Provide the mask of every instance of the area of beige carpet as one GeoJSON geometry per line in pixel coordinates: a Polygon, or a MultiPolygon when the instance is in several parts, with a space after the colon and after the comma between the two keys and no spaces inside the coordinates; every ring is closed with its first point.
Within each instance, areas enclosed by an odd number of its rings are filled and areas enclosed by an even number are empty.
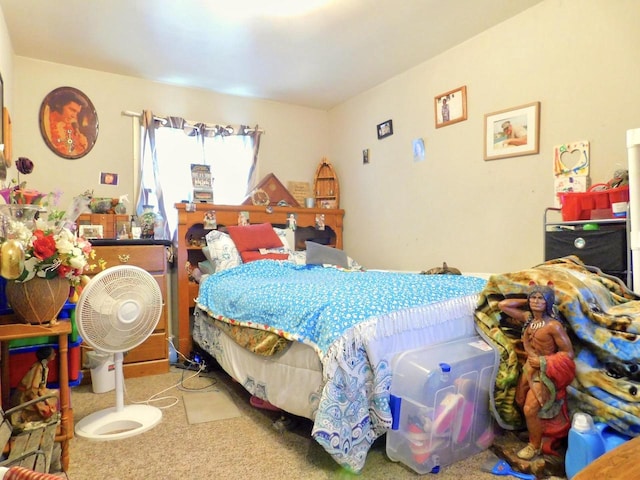
{"type": "Polygon", "coordinates": [[[227,394],[222,392],[204,392],[200,393],[188,393],[183,396],[183,401],[187,418],[189,424],[197,424],[237,417],[241,415],[240,411],[227,394]]]}
{"type": "MultiPolygon", "coordinates": [[[[384,437],[378,440],[368,454],[365,466],[360,475],[353,474],[341,468],[311,436],[312,422],[303,418],[290,430],[275,429],[274,424],[280,417],[280,413],[256,409],[250,406],[248,393],[224,373],[217,372],[194,378],[188,378],[193,372],[173,369],[167,374],[125,380],[125,404],[154,398],[159,400],[151,403],[163,409],[163,418],[159,424],[147,432],[127,439],[111,441],[95,441],[75,436],[70,443],[70,466],[68,475],[71,480],[190,480],[229,479],[256,480],[261,479],[352,480],[414,480],[422,477],[401,464],[390,461],[386,455],[384,437]],[[241,416],[205,423],[189,424],[182,399],[194,392],[213,392],[218,390],[228,394],[240,412],[241,416]]],[[[487,451],[443,468],[437,475],[429,474],[423,477],[437,480],[494,480],[498,478],[480,469],[486,458],[487,451]]],[[[90,413],[115,405],[115,392],[94,395],[89,385],[72,388],[72,405],[76,422],[90,413]]]]}

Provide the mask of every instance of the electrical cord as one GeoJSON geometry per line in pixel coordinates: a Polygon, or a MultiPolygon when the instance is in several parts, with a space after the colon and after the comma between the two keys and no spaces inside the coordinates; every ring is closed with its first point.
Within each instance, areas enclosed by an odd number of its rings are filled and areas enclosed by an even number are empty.
{"type": "MultiPolygon", "coordinates": [[[[180,385],[177,388],[182,391],[205,391],[214,387],[217,383],[217,379],[209,377],[207,377],[212,379],[211,383],[203,387],[193,388],[185,386],[185,381],[186,381],[195,376],[199,376],[206,371],[206,365],[203,359],[198,359],[198,357],[194,360],[187,358],[183,353],[176,349],[171,336],[168,340],[169,344],[180,358],[184,359],[184,363],[175,365],[175,367],[183,369],[182,378],[180,385]],[[189,370],[193,370],[197,369],[196,374],[185,379],[185,372],[189,370]]],[[[217,389],[213,389],[213,391],[217,391],[217,389]]]]}

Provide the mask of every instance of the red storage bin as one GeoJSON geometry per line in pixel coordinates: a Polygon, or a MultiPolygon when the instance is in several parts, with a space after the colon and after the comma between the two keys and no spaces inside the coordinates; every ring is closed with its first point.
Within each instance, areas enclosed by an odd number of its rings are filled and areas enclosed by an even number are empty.
{"type": "MultiPolygon", "coordinates": [[[[15,389],[21,380],[31,367],[37,360],[36,353],[39,348],[46,346],[54,348],[56,355],[54,359],[49,364],[49,376],[47,384],[48,388],[58,388],[59,384],[59,360],[58,343],[54,344],[45,344],[13,348],[9,348],[10,387],[15,389]]],[[[81,379],[81,346],[82,340],[79,336],[76,342],[69,342],[68,355],[69,386],[73,386],[79,384],[81,379]]]]}
{"type": "Polygon", "coordinates": [[[629,187],[627,186],[609,189],[594,190],[601,185],[595,185],[587,192],[574,192],[560,193],[559,196],[562,206],[561,208],[563,221],[592,220],[592,210],[609,210],[610,214],[609,217],[614,218],[611,208],[611,203],[625,202],[629,202],[629,187]]]}

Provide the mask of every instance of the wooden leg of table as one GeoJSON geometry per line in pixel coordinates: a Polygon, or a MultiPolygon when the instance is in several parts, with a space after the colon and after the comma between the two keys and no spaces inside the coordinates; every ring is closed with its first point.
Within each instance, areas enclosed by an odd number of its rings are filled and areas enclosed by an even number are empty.
{"type": "Polygon", "coordinates": [[[69,441],[73,436],[73,425],[72,416],[70,412],[70,394],[68,372],[68,338],[67,333],[59,335],[59,374],[60,396],[61,422],[61,464],[63,471],[67,472],[69,464],[69,451],[68,447],[69,441]]]}
{"type": "Polygon", "coordinates": [[[10,380],[9,357],[9,341],[0,342],[0,385],[2,408],[6,409],[10,409],[10,380]]]}

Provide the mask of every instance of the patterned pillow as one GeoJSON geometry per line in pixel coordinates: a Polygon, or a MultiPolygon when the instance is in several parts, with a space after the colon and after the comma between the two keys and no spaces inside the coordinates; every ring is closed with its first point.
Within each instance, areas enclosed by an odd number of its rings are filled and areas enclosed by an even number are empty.
{"type": "Polygon", "coordinates": [[[235,267],[241,264],[242,262],[240,255],[234,243],[228,234],[215,230],[211,230],[206,236],[207,247],[209,250],[209,255],[214,263],[216,273],[220,272],[226,269],[235,267]]]}
{"type": "Polygon", "coordinates": [[[283,247],[270,250],[279,253],[285,253],[290,254],[292,251],[290,244],[287,237],[289,232],[292,230],[288,229],[285,229],[273,227],[273,229],[278,236],[282,243],[283,247]]]}

